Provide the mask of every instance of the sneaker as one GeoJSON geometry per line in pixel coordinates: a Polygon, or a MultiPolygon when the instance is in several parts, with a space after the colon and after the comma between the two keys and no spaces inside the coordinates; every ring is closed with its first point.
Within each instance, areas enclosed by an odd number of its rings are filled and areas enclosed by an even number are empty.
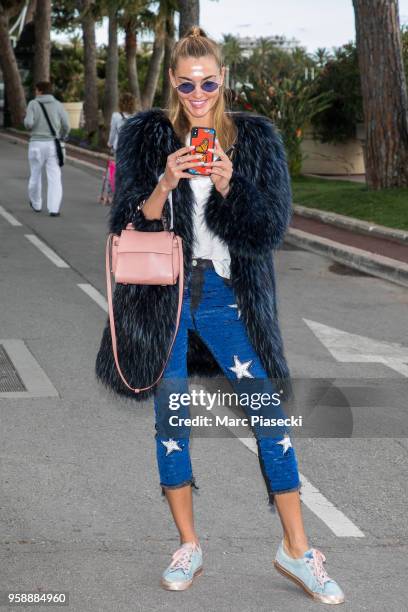
{"type": "Polygon", "coordinates": [[[49,215],[51,217],[55,217],[60,216],[60,213],[58,212],[50,212],[49,215]]]}
{"type": "Polygon", "coordinates": [[[292,580],[302,587],[309,596],[318,601],[328,604],[337,604],[345,602],[345,596],[339,585],[329,577],[323,566],[326,559],[323,553],[317,549],[311,548],[304,553],[303,557],[297,558],[293,558],[287,555],[283,548],[283,542],[280,543],[274,563],[276,570],[292,580]]]}
{"type": "Polygon", "coordinates": [[[187,589],[192,583],[194,578],[202,573],[202,547],[194,542],[189,542],[183,544],[172,556],[172,561],[162,575],[161,585],[168,590],[175,590],[179,591],[187,589]]]}
{"type": "Polygon", "coordinates": [[[33,205],[31,201],[29,201],[30,206],[32,209],[34,211],[38,213],[41,212],[41,209],[36,209],[33,205]]]}

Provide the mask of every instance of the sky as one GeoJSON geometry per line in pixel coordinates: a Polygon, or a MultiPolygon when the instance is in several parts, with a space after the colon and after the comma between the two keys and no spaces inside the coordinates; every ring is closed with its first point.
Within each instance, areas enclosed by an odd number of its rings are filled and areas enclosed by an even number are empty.
{"type": "MultiPolygon", "coordinates": [[[[211,37],[221,41],[223,33],[245,36],[256,36],[283,35],[288,38],[294,38],[311,53],[321,46],[330,49],[355,39],[352,0],[201,0],[200,17],[201,25],[211,37]]],[[[408,23],[408,0],[399,0],[400,16],[401,24],[408,23]]],[[[97,44],[107,43],[107,23],[97,31],[97,44]]],[[[52,37],[62,39],[60,35],[52,37]]],[[[123,42],[122,36],[119,42],[123,42]]]]}
{"type": "MultiPolygon", "coordinates": [[[[231,33],[243,36],[266,36],[276,34],[282,34],[289,38],[295,37],[299,41],[301,46],[305,46],[309,52],[313,52],[319,47],[326,47],[339,46],[355,39],[354,13],[352,4],[352,0],[220,0],[216,1],[201,0],[201,25],[209,34],[218,39],[225,33],[231,33]]],[[[408,0],[399,0],[401,23],[408,22],[408,0]]]]}

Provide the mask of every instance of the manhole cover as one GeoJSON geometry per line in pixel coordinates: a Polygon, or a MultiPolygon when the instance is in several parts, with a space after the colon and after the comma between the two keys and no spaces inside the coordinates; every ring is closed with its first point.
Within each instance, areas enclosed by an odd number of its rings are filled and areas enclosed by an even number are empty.
{"type": "Polygon", "coordinates": [[[9,392],[27,391],[26,387],[25,387],[12,362],[3,346],[0,343],[0,393],[9,392]]]}

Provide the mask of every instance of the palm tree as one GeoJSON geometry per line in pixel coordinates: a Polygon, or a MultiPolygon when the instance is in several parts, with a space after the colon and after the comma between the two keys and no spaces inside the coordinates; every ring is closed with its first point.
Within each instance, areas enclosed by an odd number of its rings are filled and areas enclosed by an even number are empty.
{"type": "Polygon", "coordinates": [[[254,49],[249,62],[250,67],[256,81],[260,81],[268,75],[270,71],[270,61],[272,56],[276,50],[276,47],[273,41],[263,37],[260,37],[257,41],[257,43],[254,49]]]}
{"type": "Polygon", "coordinates": [[[104,98],[103,111],[105,128],[110,125],[111,117],[117,106],[118,102],[118,66],[119,62],[118,49],[118,14],[120,6],[120,2],[113,0],[106,0],[108,21],[108,42],[105,77],[104,98]]]}
{"type": "Polygon", "coordinates": [[[160,0],[159,4],[150,0],[121,0],[122,11],[119,13],[118,22],[125,32],[125,48],[129,88],[135,97],[137,110],[146,109],[152,106],[156,92],[161,70],[163,70],[162,89],[162,101],[164,106],[167,102],[169,92],[168,69],[171,53],[175,40],[174,16],[178,6],[177,0],[160,0]],[[137,38],[140,34],[153,31],[154,37],[153,47],[143,88],[141,91],[137,68],[137,38]],[[156,11],[151,10],[151,5],[156,11]]]}
{"type": "Polygon", "coordinates": [[[136,110],[141,110],[141,98],[137,64],[137,24],[136,26],[137,17],[125,12],[124,19],[125,41],[125,51],[127,74],[129,86],[129,90],[133,95],[135,99],[136,110]]]}
{"type": "Polygon", "coordinates": [[[200,19],[200,5],[199,0],[178,0],[180,16],[179,27],[179,37],[184,36],[191,27],[195,25],[199,25],[200,19]]]}
{"type": "Polygon", "coordinates": [[[167,0],[160,0],[159,10],[155,20],[154,31],[154,37],[153,50],[151,55],[146,78],[142,95],[142,108],[146,109],[152,106],[159,78],[161,63],[163,58],[166,33],[167,5],[167,0]]]}
{"type": "Polygon", "coordinates": [[[119,18],[119,26],[124,29],[125,35],[125,52],[127,73],[129,86],[129,90],[135,98],[137,111],[142,109],[142,98],[138,73],[137,56],[137,52],[138,36],[146,32],[153,30],[156,16],[149,8],[152,3],[151,0],[128,0],[124,5],[122,13],[119,18]]]}
{"type": "Polygon", "coordinates": [[[96,47],[95,26],[96,17],[95,14],[95,4],[94,0],[79,0],[78,5],[80,12],[80,18],[82,29],[84,56],[84,107],[85,129],[89,139],[98,129],[98,102],[97,79],[96,47]]]}
{"type": "Polygon", "coordinates": [[[170,95],[170,83],[168,71],[170,66],[170,61],[171,55],[175,42],[175,23],[174,25],[175,12],[178,8],[178,4],[177,0],[166,0],[165,5],[166,18],[165,25],[165,44],[162,75],[162,106],[163,108],[167,107],[170,95]]]}
{"type": "Polygon", "coordinates": [[[0,67],[3,75],[11,123],[13,126],[17,126],[23,122],[24,117],[26,110],[26,105],[25,94],[14,51],[9,32],[10,26],[10,22],[19,15],[25,4],[24,0],[0,0],[0,67]]]}
{"type": "Polygon", "coordinates": [[[326,64],[332,57],[331,53],[328,49],[324,47],[321,47],[316,49],[315,53],[313,54],[313,58],[319,68],[323,68],[326,64]]]}
{"type": "Polygon", "coordinates": [[[230,34],[224,34],[222,46],[225,63],[229,66],[230,70],[229,77],[230,75],[230,80],[229,87],[234,90],[236,82],[238,78],[238,66],[242,63],[243,57],[242,53],[242,49],[238,38],[230,34]]]}
{"type": "Polygon", "coordinates": [[[51,0],[41,0],[37,2],[34,18],[35,30],[34,74],[34,83],[41,81],[50,81],[50,62],[51,42],[50,38],[51,26],[51,0]]]}

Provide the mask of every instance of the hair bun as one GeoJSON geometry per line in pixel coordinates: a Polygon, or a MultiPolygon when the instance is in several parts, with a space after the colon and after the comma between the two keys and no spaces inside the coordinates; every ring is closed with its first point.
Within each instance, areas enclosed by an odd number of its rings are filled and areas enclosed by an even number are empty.
{"type": "Polygon", "coordinates": [[[207,36],[204,30],[198,26],[196,25],[194,26],[192,26],[186,35],[188,37],[202,37],[207,38],[207,36]]]}

